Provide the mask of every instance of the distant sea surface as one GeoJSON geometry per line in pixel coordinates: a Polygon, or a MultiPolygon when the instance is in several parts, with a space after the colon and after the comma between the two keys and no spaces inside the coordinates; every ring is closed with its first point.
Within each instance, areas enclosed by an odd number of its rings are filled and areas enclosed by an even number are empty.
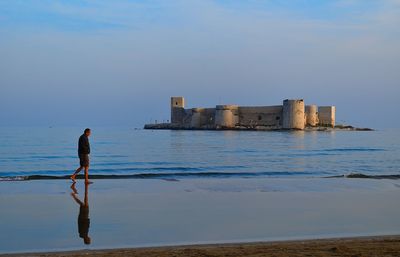
{"type": "MultiPolygon", "coordinates": [[[[138,130],[127,128],[92,128],[91,145],[91,161],[90,174],[98,178],[132,178],[141,179],[152,178],[175,179],[206,177],[248,177],[309,178],[338,176],[356,173],[373,176],[390,175],[400,175],[400,130],[396,129],[380,130],[368,132],[337,131],[333,132],[307,132],[297,131],[293,132],[217,131],[166,131],[138,130]]],[[[10,128],[2,127],[0,131],[0,179],[4,181],[11,180],[50,179],[67,178],[79,165],[77,154],[77,142],[83,128],[10,128]]]]}

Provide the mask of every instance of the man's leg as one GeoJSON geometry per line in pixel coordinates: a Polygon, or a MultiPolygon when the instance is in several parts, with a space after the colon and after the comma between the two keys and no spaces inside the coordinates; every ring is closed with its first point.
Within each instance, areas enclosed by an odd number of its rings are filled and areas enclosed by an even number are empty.
{"type": "Polygon", "coordinates": [[[72,187],[70,187],[73,192],[73,194],[78,194],[78,192],[75,186],[76,184],[76,182],[74,181],[71,186],[72,187]]]}
{"type": "Polygon", "coordinates": [[[93,182],[89,181],[88,173],[89,169],[89,166],[86,166],[84,167],[85,171],[85,182],[86,184],[90,184],[93,182]]]}
{"type": "Polygon", "coordinates": [[[75,181],[76,179],[76,175],[84,168],[81,166],[73,173],[75,174],[71,175],[70,179],[71,177],[71,180],[75,181]]]}
{"type": "Polygon", "coordinates": [[[84,206],[86,207],[90,206],[88,204],[88,190],[89,184],[85,184],[85,193],[84,202],[84,206]]]}

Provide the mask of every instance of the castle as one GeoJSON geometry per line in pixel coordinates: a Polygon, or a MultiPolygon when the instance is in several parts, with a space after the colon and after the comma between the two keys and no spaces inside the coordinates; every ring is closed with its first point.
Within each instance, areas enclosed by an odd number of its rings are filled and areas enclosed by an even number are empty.
{"type": "Polygon", "coordinates": [[[227,105],[218,105],[214,108],[197,108],[185,109],[185,101],[183,97],[171,97],[171,123],[149,124],[145,125],[145,129],[203,129],[216,130],[220,129],[243,130],[279,130],[283,129],[290,130],[304,130],[305,128],[320,127],[335,127],[335,106],[327,106],[305,105],[303,99],[289,100],[284,100],[282,105],[270,106],[249,106],[227,105]]]}

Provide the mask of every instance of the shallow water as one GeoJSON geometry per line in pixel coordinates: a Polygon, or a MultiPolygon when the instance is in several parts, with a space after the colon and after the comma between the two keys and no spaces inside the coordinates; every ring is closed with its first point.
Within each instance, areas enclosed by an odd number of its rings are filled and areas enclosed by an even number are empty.
{"type": "MultiPolygon", "coordinates": [[[[396,204],[400,196],[400,190],[397,180],[371,180],[338,178],[334,179],[272,178],[260,178],[226,178],[186,179],[179,181],[167,181],[158,179],[98,180],[87,188],[87,199],[90,223],[86,233],[90,239],[90,244],[85,244],[79,233],[83,230],[79,225],[80,206],[71,195],[70,182],[60,180],[18,181],[0,183],[0,249],[0,253],[84,249],[97,249],[186,244],[265,241],[396,234],[400,234],[400,206],[396,204]]],[[[81,180],[76,184],[77,198],[84,203],[85,188],[81,180]]]]}
{"type": "MultiPolygon", "coordinates": [[[[93,128],[93,134],[90,139],[92,151],[90,175],[122,175],[137,178],[147,178],[162,177],[176,179],[187,177],[249,177],[253,176],[270,177],[325,177],[359,173],[370,175],[400,175],[400,130],[388,130],[365,132],[338,131],[334,132],[268,132],[234,131],[164,131],[136,130],[125,128],[93,128]]],[[[0,128],[0,176],[3,180],[22,179],[34,175],[61,176],[70,174],[78,166],[77,149],[77,141],[82,129],[72,128],[0,128]]]]}

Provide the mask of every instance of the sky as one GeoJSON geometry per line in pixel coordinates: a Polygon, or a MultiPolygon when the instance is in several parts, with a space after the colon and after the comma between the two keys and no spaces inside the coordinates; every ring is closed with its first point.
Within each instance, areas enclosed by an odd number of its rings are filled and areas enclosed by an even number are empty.
{"type": "Polygon", "coordinates": [[[148,122],[168,120],[170,113],[170,96],[185,96],[187,107],[212,107],[219,104],[260,105],[279,105],[286,98],[303,98],[306,104],[335,105],[337,109],[337,122],[364,127],[385,128],[400,128],[400,0],[167,0],[97,0],[0,0],[0,126],[124,126],[141,127],[148,122]]]}

